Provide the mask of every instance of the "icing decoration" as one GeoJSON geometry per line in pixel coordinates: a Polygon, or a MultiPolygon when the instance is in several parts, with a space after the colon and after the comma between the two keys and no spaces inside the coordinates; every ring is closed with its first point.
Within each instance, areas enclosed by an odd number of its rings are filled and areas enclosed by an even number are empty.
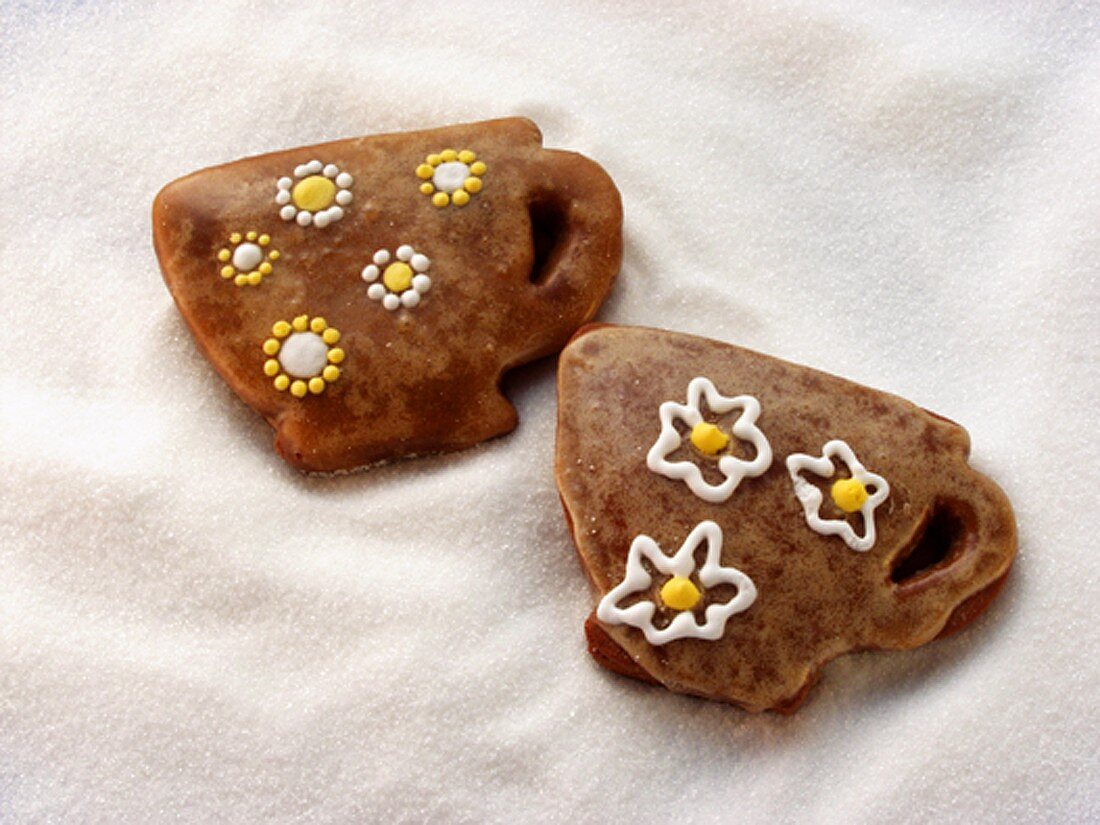
{"type": "Polygon", "coordinates": [[[682,611],[693,609],[702,597],[702,593],[689,578],[681,576],[674,576],[663,585],[660,591],[660,597],[662,602],[671,609],[682,611]]]}
{"type": "Polygon", "coordinates": [[[736,568],[721,566],[720,559],[723,537],[721,526],[709,520],[697,524],[674,556],[667,556],[651,537],[638,535],[630,546],[623,581],[602,598],[597,608],[597,618],[605,624],[630,626],[641,629],[650,645],[662,645],[678,639],[691,638],[715,641],[723,635],[727,621],[734,615],[748,609],[755,601],[757,593],[753,580],[736,568]],[[704,620],[700,625],[694,611],[704,599],[707,591],[720,585],[733,585],[737,591],[728,601],[708,604],[704,612],[704,620]],[[621,603],[631,595],[651,592],[653,580],[642,561],[669,579],[659,589],[660,608],[651,598],[643,598],[622,608],[621,603]],[[695,554],[700,545],[706,543],[706,555],[702,566],[696,570],[695,554]],[[664,627],[657,627],[653,620],[659,610],[665,615],[675,613],[664,627]]]}
{"type": "Polygon", "coordinates": [[[267,358],[263,365],[264,374],[271,378],[276,390],[287,391],[299,399],[308,393],[318,394],[340,377],[341,371],[338,366],[345,358],[344,349],[333,346],[339,342],[341,335],[337,329],[329,326],[322,317],[296,316],[291,322],[279,321],[272,326],[272,336],[263,342],[262,349],[267,358]]]}
{"type": "Polygon", "coordinates": [[[287,221],[295,220],[301,227],[313,225],[322,228],[344,217],[344,209],[353,199],[350,189],[353,183],[353,177],[333,164],[323,164],[318,159],[295,167],[292,177],[281,177],[277,183],[276,202],[280,207],[280,217],[287,221]]]}
{"type": "Polygon", "coordinates": [[[864,552],[872,548],[875,542],[874,510],[889,496],[889,486],[884,478],[868,471],[858,459],[849,445],[841,440],[831,440],[824,445],[821,457],[798,453],[788,456],[786,462],[794,487],[795,494],[803,506],[807,523],[811,529],[822,535],[838,535],[853,551],[864,552]],[[819,488],[802,477],[801,473],[807,470],[823,478],[831,478],[834,474],[833,457],[842,460],[847,467],[850,477],[837,479],[830,488],[830,494],[837,507],[847,514],[861,513],[865,526],[864,535],[860,537],[846,518],[822,519],[819,511],[825,497],[819,488]]]}
{"type": "Polygon", "coordinates": [[[229,245],[220,249],[216,256],[219,263],[219,272],[222,278],[233,281],[237,286],[257,286],[273,269],[273,262],[279,260],[280,254],[278,250],[268,248],[271,242],[270,235],[249,231],[245,233],[235,232],[229,236],[229,245]]]}
{"type": "Polygon", "coordinates": [[[729,445],[730,438],[715,425],[707,422],[701,422],[693,426],[690,439],[693,445],[706,455],[715,455],[729,445]]]}
{"type": "Polygon", "coordinates": [[[452,203],[457,206],[464,206],[469,202],[472,195],[481,191],[483,184],[482,177],[487,169],[485,163],[477,160],[476,154],[469,150],[457,151],[453,149],[447,149],[437,154],[431,154],[416,168],[416,175],[423,181],[420,185],[420,191],[424,194],[430,196],[433,204],[438,207],[444,207],[452,203]]]}
{"type": "Polygon", "coordinates": [[[370,284],[367,295],[373,300],[380,301],[387,310],[396,310],[401,307],[412,308],[419,304],[423,295],[431,288],[431,279],[426,273],[430,267],[430,259],[425,255],[416,252],[412,246],[406,244],[398,247],[393,255],[387,248],[376,251],[372,263],[363,268],[361,275],[364,281],[370,284]]]}
{"type": "Polygon", "coordinates": [[[710,380],[704,377],[695,377],[688,385],[686,405],[667,400],[659,408],[661,427],[660,435],[647,454],[647,466],[654,472],[675,480],[683,480],[694,494],[711,503],[721,503],[729,498],[743,478],[761,476],[772,463],[772,451],[768,440],[755,424],[762,410],[759,401],[751,396],[726,397],[720,394],[710,380]],[[698,466],[689,460],[670,462],[668,456],[682,446],[682,437],[673,422],[678,419],[691,427],[690,442],[699,453],[708,458],[717,457],[717,468],[726,478],[721,484],[714,485],[707,482],[698,466]],[[741,407],[742,412],[730,429],[732,435],[753,445],[756,455],[750,462],[727,452],[732,442],[731,436],[715,425],[704,421],[699,405],[704,396],[710,410],[720,415],[741,407]]]}

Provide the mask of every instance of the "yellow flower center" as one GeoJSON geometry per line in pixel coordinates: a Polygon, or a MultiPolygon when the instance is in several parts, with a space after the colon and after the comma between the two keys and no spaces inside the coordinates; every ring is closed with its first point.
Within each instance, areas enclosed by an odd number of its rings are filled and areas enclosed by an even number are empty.
{"type": "Polygon", "coordinates": [[[848,513],[853,513],[859,510],[867,500],[869,495],[865,486],[858,480],[854,478],[839,479],[832,485],[831,495],[836,505],[842,510],[848,513]]]}
{"type": "Polygon", "coordinates": [[[292,197],[295,205],[300,209],[314,212],[326,209],[331,206],[335,198],[336,186],[333,181],[322,175],[311,175],[298,182],[293,188],[292,197]]]}
{"type": "Polygon", "coordinates": [[[660,596],[663,603],[674,610],[684,611],[693,609],[701,598],[701,592],[689,578],[680,576],[673,576],[663,585],[660,591],[660,596]]]}
{"type": "Polygon", "coordinates": [[[706,455],[714,455],[727,446],[731,439],[715,425],[701,421],[693,427],[690,438],[693,445],[706,455]]]}
{"type": "Polygon", "coordinates": [[[398,261],[390,264],[385,270],[382,277],[384,284],[389,291],[397,293],[403,292],[410,287],[413,277],[413,271],[409,265],[403,262],[398,261]]]}

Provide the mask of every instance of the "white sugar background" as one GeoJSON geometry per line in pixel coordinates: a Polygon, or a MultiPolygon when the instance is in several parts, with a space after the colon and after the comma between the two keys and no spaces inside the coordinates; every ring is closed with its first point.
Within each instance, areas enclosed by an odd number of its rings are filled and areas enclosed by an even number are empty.
{"type": "Polygon", "coordinates": [[[44,822],[297,821],[1068,822],[1100,817],[1096,520],[1100,216],[1100,55],[1096,8],[1034,4],[763,3],[667,5],[614,3],[0,3],[0,356],[0,820],[44,822]],[[345,479],[303,479],[274,457],[269,428],[237,400],[197,352],[160,279],[150,242],[149,204],[160,185],[193,170],[236,157],[323,140],[517,114],[537,120],[549,146],[576,148],[601,161],[622,189],[626,214],[624,271],[602,319],[680,329],[750,346],[896,392],[967,425],[977,466],[1002,482],[1017,507],[1022,551],[1004,596],[966,633],[911,653],[851,655],[831,665],[805,707],[790,720],[687,699],[610,676],[587,659],[580,627],[591,600],[565,528],[551,474],[555,412],[552,363],[533,366],[508,383],[522,420],[516,433],[459,455],[410,462],[345,479]]]}

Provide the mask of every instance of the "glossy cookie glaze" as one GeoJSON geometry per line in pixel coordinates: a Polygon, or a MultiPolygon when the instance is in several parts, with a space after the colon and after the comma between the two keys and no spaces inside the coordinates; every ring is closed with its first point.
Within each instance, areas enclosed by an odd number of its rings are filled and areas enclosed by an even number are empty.
{"type": "MultiPolygon", "coordinates": [[[[852,650],[913,648],[963,627],[981,613],[1001,587],[1017,551],[1013,509],[997,485],[968,466],[969,439],[962,427],[901,399],[836,377],[716,341],[658,330],[597,325],[584,328],[562,352],[559,368],[559,414],[555,476],[580,559],[600,602],[623,581],[628,549],[639,535],[648,536],[670,554],[702,523],[713,520],[722,530],[721,563],[748,576],[756,590],[751,606],[729,617],[719,639],[679,638],[664,644],[649,644],[640,627],[598,620],[594,612],[585,624],[591,654],[603,665],[623,674],[662,685],[671,690],[735,704],[750,711],[797,709],[827,661],[852,650]],[[660,406],[683,401],[690,382],[703,375],[725,396],[751,396],[761,407],[755,422],[774,456],[763,473],[742,479],[727,500],[715,503],[697,495],[684,482],[649,469],[646,456],[661,435],[660,406]],[[868,550],[857,552],[840,536],[815,531],[797,494],[785,459],[794,454],[821,456],[823,445],[841,438],[873,474],[888,482],[888,493],[874,509],[875,538],[868,550]]],[[[684,447],[671,458],[696,463],[711,482],[722,481],[713,458],[691,446],[688,429],[683,427],[684,447]]],[[[660,602],[661,575],[654,573],[651,596],[659,622],[674,618],[675,611],[660,602]]],[[[825,485],[821,517],[857,519],[832,504],[825,485]]],[[[735,438],[727,453],[751,461],[756,449],[735,438]]],[[[708,412],[703,416],[728,432],[733,419],[708,412]]],[[[837,461],[836,479],[849,475],[837,461]]]]}
{"type": "Polygon", "coordinates": [[[517,413],[498,388],[505,371],[558,350],[578,327],[593,316],[610,291],[621,260],[621,202],[613,182],[596,163],[576,153],[544,149],[536,125],[519,118],[360,138],[272,153],[200,171],[164,187],[153,206],[154,243],[166,283],[202,351],[235,392],[275,428],[277,453],[294,466],[312,473],[346,471],[401,457],[462,449],[515,428],[517,413]],[[327,354],[309,334],[324,335],[327,354]]]}

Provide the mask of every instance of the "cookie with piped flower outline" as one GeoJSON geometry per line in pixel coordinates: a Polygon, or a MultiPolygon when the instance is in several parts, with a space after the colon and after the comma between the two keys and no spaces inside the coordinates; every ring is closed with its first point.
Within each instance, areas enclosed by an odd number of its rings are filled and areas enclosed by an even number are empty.
{"type": "Polygon", "coordinates": [[[621,259],[621,201],[613,182],[596,163],[576,153],[544,148],[538,128],[527,119],[513,118],[412,132],[354,138],[263,155],[196,172],[163,188],[153,204],[154,243],[166,284],[199,347],[232,390],[273,426],[276,452],[295,467],[313,473],[345,472],[400,458],[460,450],[514,429],[518,414],[500,389],[506,372],[556,351],[597,311],[612,287],[621,259]],[[322,349],[324,333],[296,330],[283,341],[272,327],[304,316],[340,331],[338,365],[322,349]],[[431,171],[426,180],[417,169],[426,163],[431,171]]]}
{"type": "MultiPolygon", "coordinates": [[[[968,464],[969,440],[963,428],[902,399],[820,372],[717,341],[662,330],[598,325],[582,329],[559,357],[555,476],[576,550],[593,589],[593,609],[584,626],[591,656],[610,670],[675,691],[733,704],[752,711],[797,709],[831,658],[853,650],[914,648],[972,623],[1000,590],[1016,554],[1013,511],[999,487],[968,464]],[[669,417],[678,437],[668,460],[689,462],[721,482],[713,457],[734,441],[734,424],[750,405],[728,403],[738,397],[756,399],[762,412],[750,416],[776,458],[758,473],[741,477],[728,497],[702,498],[684,483],[648,469],[647,454],[662,430],[658,410],[684,397],[684,388],[700,376],[731,395],[711,398],[725,416],[705,406],[685,420],[669,417]],[[731,570],[751,582],[754,600],[728,615],[708,612],[737,598],[738,589],[717,577],[703,578],[701,570],[731,570]],[[812,529],[804,504],[811,499],[824,530],[812,529]],[[792,473],[815,490],[795,495],[792,473]],[[859,523],[865,514],[874,536],[859,523]]],[[[706,395],[700,382],[694,407],[706,395]]]]}

